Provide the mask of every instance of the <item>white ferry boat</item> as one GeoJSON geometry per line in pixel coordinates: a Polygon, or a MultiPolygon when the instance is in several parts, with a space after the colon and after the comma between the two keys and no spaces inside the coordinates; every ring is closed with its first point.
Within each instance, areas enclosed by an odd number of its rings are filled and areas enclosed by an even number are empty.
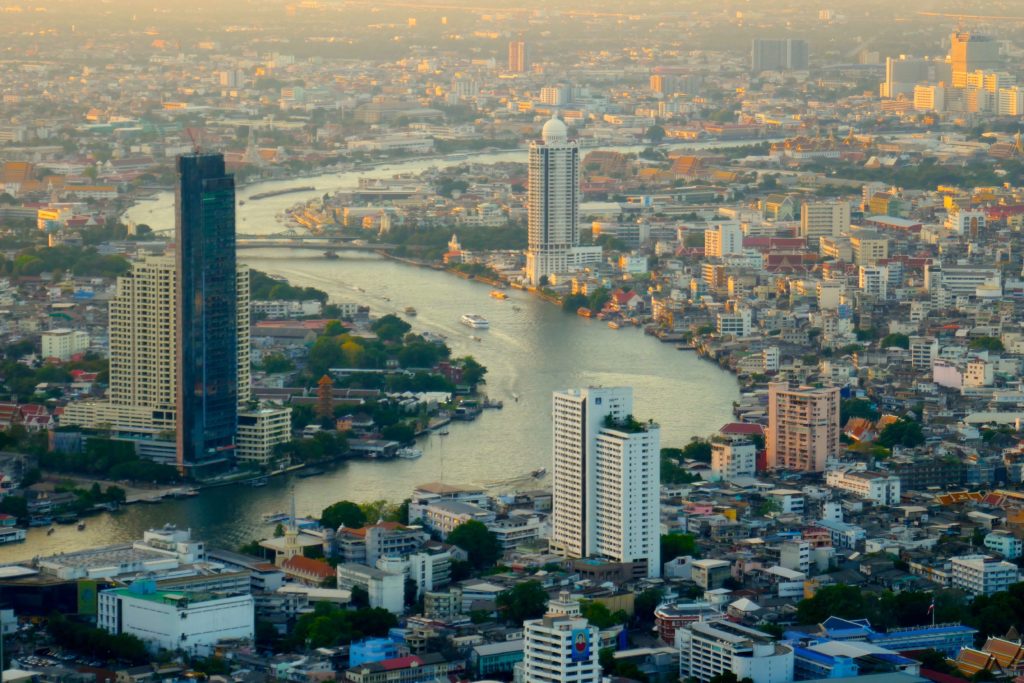
{"type": "Polygon", "coordinates": [[[461,323],[475,329],[484,329],[489,328],[489,321],[481,315],[475,314],[464,314],[461,318],[461,323]]]}
{"type": "Polygon", "coordinates": [[[26,536],[26,532],[24,529],[16,527],[5,527],[0,529],[0,544],[14,543],[25,541],[26,536]]]}

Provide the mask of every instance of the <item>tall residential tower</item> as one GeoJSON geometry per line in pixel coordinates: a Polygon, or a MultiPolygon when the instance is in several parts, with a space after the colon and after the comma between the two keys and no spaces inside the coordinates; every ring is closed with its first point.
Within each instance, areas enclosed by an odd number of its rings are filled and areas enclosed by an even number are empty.
{"type": "Polygon", "coordinates": [[[529,149],[528,172],[528,229],[527,276],[531,286],[545,285],[552,275],[567,273],[589,263],[600,261],[601,247],[579,247],[580,161],[577,142],[568,140],[567,126],[555,115],[543,125],[542,140],[532,142],[529,149]]]}
{"type": "Polygon", "coordinates": [[[238,415],[238,313],[234,178],[226,173],[223,154],[196,153],[179,157],[176,199],[177,319],[177,370],[178,466],[201,465],[221,460],[233,451],[238,415]]]}
{"type": "Polygon", "coordinates": [[[592,557],[633,564],[638,576],[660,576],[659,515],[660,463],[660,429],[655,423],[638,423],[632,417],[632,388],[592,388],[556,392],[553,397],[553,500],[551,549],[568,557],[592,557]]]}

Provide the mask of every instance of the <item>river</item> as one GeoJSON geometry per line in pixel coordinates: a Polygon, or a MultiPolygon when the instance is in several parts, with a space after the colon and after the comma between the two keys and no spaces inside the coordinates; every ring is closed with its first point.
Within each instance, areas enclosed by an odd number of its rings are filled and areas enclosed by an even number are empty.
{"type": "MultiPolygon", "coordinates": [[[[661,423],[663,446],[682,446],[693,436],[706,436],[731,418],[731,406],[740,393],[733,376],[685,351],[646,336],[638,329],[611,330],[601,321],[579,318],[525,293],[511,290],[505,302],[489,297],[489,287],[429,269],[411,267],[368,253],[342,252],[341,258],[329,261],[313,250],[240,251],[239,260],[259,270],[288,278],[292,284],[321,288],[334,300],[368,303],[374,315],[397,312],[414,305],[420,315],[410,320],[415,328],[446,335],[455,355],[471,354],[489,369],[484,392],[504,402],[504,410],[487,410],[476,422],[451,424],[449,436],[431,435],[417,444],[425,453],[419,460],[379,461],[349,461],[317,478],[277,477],[265,487],[232,486],[205,491],[198,497],[152,505],[132,505],[117,513],[89,517],[84,531],[61,525],[49,537],[43,528],[30,529],[27,542],[0,548],[0,563],[138,539],[144,530],[170,522],[193,531],[213,545],[232,548],[270,531],[260,520],[263,513],[289,510],[289,494],[294,489],[298,514],[318,514],[322,507],[342,499],[401,501],[416,484],[432,481],[489,486],[495,492],[546,486],[528,476],[532,469],[551,466],[550,403],[553,390],[592,385],[628,385],[634,388],[636,417],[661,423]],[[492,322],[489,331],[472,331],[458,322],[467,311],[483,314],[492,322]]],[[[277,207],[259,202],[242,207],[254,218],[277,207]]],[[[266,202],[299,200],[295,195],[266,202]]]]}

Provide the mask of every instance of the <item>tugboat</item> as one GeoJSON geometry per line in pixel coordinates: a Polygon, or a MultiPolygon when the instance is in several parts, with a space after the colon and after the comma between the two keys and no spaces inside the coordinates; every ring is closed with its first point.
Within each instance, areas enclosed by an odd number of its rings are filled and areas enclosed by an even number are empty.
{"type": "Polygon", "coordinates": [[[538,479],[543,477],[546,475],[547,471],[546,467],[541,467],[536,469],[531,472],[531,476],[538,479]]]}

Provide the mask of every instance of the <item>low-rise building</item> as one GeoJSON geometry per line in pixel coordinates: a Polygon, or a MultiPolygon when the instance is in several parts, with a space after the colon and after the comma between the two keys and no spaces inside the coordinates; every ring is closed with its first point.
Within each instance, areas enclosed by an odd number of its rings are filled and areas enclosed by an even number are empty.
{"type": "Polygon", "coordinates": [[[111,634],[129,634],[141,638],[151,652],[183,650],[194,656],[208,656],[221,640],[253,639],[254,635],[255,616],[253,596],[249,594],[233,595],[158,591],[154,581],[140,578],[127,587],[103,591],[99,594],[97,625],[111,634]]]}
{"type": "Polygon", "coordinates": [[[794,676],[794,652],[791,646],[776,643],[772,637],[758,630],[726,621],[711,622],[697,622],[676,631],[676,645],[680,653],[680,678],[696,680],[705,683],[726,672],[732,672],[740,680],[749,679],[755,683],[790,683],[794,676]]]}
{"type": "Polygon", "coordinates": [[[1007,590],[1011,584],[1019,582],[1019,568],[1014,564],[983,555],[968,555],[951,558],[951,585],[955,588],[959,588],[973,595],[990,595],[997,592],[1007,590]]]}

